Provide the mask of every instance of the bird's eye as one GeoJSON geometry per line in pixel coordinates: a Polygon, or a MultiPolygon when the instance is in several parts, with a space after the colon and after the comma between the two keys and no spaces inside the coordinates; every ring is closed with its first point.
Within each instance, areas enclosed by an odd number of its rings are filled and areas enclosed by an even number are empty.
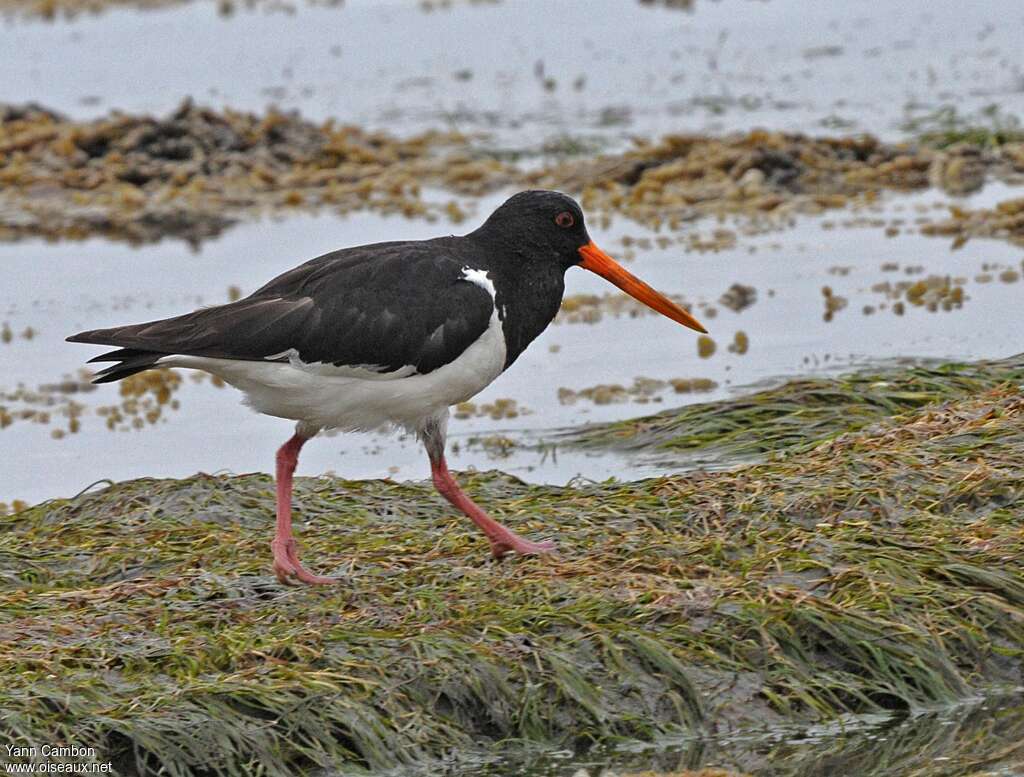
{"type": "Polygon", "coordinates": [[[569,211],[562,211],[555,218],[555,223],[562,228],[571,228],[574,224],[574,217],[569,211]]]}

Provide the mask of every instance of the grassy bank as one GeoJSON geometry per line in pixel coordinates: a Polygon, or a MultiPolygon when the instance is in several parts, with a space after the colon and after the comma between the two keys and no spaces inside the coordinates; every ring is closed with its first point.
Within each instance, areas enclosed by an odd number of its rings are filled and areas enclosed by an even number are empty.
{"type": "Polygon", "coordinates": [[[637,452],[680,463],[733,464],[770,455],[805,451],[833,437],[930,404],[974,396],[1004,384],[1024,384],[1024,354],[1006,359],[971,363],[951,363],[877,369],[824,378],[793,379],[780,386],[726,400],[689,405],[626,421],[590,425],[559,436],[558,443],[597,449],[606,448],[637,452]]]}
{"type": "MultiPolygon", "coordinates": [[[[527,485],[496,472],[462,476],[469,493],[528,536],[557,536],[560,557],[490,562],[481,539],[424,484],[306,478],[297,484],[299,530],[310,566],[344,575],[345,583],[329,590],[283,589],[268,572],[273,483],[258,475],[132,481],[0,519],[0,702],[5,740],[13,744],[64,743],[96,747],[125,773],[294,774],[315,765],[380,768],[525,740],[572,747],[669,732],[705,734],[776,723],[829,720],[840,713],[919,708],[965,697],[984,687],[1020,683],[1024,645],[1024,401],[1015,378],[989,381],[965,370],[964,389],[899,403],[889,392],[884,420],[862,423],[864,397],[882,389],[870,383],[833,396],[856,431],[819,423],[785,457],[728,471],[566,488],[527,485]]],[[[908,381],[940,380],[911,370],[908,381]]]]}

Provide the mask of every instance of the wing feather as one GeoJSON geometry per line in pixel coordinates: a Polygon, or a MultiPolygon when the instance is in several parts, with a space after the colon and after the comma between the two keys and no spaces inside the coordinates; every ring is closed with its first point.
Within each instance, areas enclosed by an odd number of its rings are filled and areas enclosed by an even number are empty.
{"type": "Polygon", "coordinates": [[[374,365],[384,373],[412,366],[419,373],[427,373],[452,361],[486,331],[495,305],[488,291],[464,279],[464,262],[436,251],[445,244],[439,241],[383,244],[344,250],[322,256],[280,276],[244,299],[170,318],[128,326],[88,331],[69,337],[69,341],[111,345],[127,351],[102,355],[96,359],[112,361],[144,354],[180,354],[242,360],[286,359],[288,353],[296,353],[302,362],[347,366],[374,365]]]}

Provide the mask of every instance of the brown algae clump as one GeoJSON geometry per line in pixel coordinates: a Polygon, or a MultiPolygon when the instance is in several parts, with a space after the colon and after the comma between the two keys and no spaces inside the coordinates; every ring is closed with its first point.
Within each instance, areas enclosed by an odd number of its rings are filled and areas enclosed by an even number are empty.
{"type": "Polygon", "coordinates": [[[488,403],[477,403],[470,401],[463,402],[455,406],[454,417],[458,419],[467,419],[475,417],[488,417],[494,420],[511,419],[530,414],[529,410],[520,406],[516,400],[504,398],[500,398],[488,403]]]}
{"type": "Polygon", "coordinates": [[[175,236],[195,242],[217,234],[239,218],[251,218],[270,208],[329,208],[342,213],[364,208],[413,216],[455,215],[451,205],[430,205],[421,198],[421,187],[431,183],[462,194],[479,194],[511,181],[504,163],[474,157],[465,138],[457,133],[428,132],[407,140],[329,122],[319,124],[272,110],[264,115],[204,109],[186,100],[176,111],[163,118],[117,114],[90,122],[76,122],[40,108],[0,107],[0,184],[5,212],[14,217],[0,236],[35,234],[72,238],[98,233],[137,242],[175,236]]]}
{"type": "Polygon", "coordinates": [[[709,335],[702,335],[698,337],[697,342],[698,355],[702,358],[709,358],[715,353],[716,347],[715,341],[709,335]]]}
{"type": "MultiPolygon", "coordinates": [[[[272,109],[263,114],[210,110],[186,101],[167,117],[115,114],[79,123],[39,106],[0,106],[0,240],[35,235],[78,239],[97,234],[137,242],[172,236],[196,243],[219,233],[237,221],[288,209],[350,211],[365,209],[460,223],[470,215],[460,201],[425,199],[426,187],[472,197],[501,188],[557,188],[577,195],[599,225],[618,212],[656,229],[680,230],[697,216],[742,214],[753,223],[787,223],[794,215],[874,201],[882,189],[919,190],[938,180],[946,189],[969,188],[990,177],[1010,180],[1024,172],[1024,142],[949,150],[926,145],[888,144],[870,136],[822,138],[760,130],[727,136],[671,135],[657,141],[638,140],[636,148],[618,155],[577,156],[537,170],[520,168],[495,153],[486,140],[449,132],[426,132],[408,139],[330,121],[318,123],[272,109]]],[[[677,237],[639,238],[636,246],[665,248],[674,241],[688,251],[717,251],[737,246],[737,231],[719,226],[706,235],[693,232],[677,237]]],[[[971,217],[966,225],[938,225],[925,230],[1019,238],[1019,228],[1007,204],[988,216],[971,217]]]]}
{"type": "Polygon", "coordinates": [[[687,379],[677,378],[669,381],[676,393],[695,393],[708,392],[718,388],[718,384],[713,380],[705,378],[699,378],[687,379]]]}
{"type": "Polygon", "coordinates": [[[129,429],[141,429],[147,424],[155,424],[162,419],[164,408],[178,409],[177,401],[172,396],[180,389],[182,382],[181,374],[173,370],[163,369],[143,372],[124,379],[119,385],[121,400],[119,404],[97,407],[96,414],[104,418],[108,429],[125,431],[129,429]]]}
{"type": "MultiPolygon", "coordinates": [[[[874,197],[883,189],[918,190],[931,186],[930,171],[951,153],[926,145],[887,144],[871,136],[840,138],[813,138],[805,135],[759,130],[720,137],[697,135],[669,135],[659,141],[638,141],[636,149],[618,155],[568,161],[533,174],[531,180],[535,185],[581,192],[583,205],[590,210],[618,212],[656,228],[665,226],[673,230],[696,215],[818,212],[874,197]]],[[[1011,178],[1024,170],[1024,144],[1015,140],[998,147],[977,148],[971,159],[971,176],[1011,178]]]]}
{"type": "Polygon", "coordinates": [[[750,286],[738,283],[734,283],[719,299],[719,303],[734,312],[739,312],[754,304],[757,299],[757,293],[755,288],[750,286]]]}
{"type": "Polygon", "coordinates": [[[661,394],[670,386],[678,393],[709,391],[717,387],[715,382],[705,379],[676,379],[665,381],[642,376],[634,379],[632,385],[604,384],[577,390],[564,387],[559,388],[557,394],[559,402],[564,405],[573,405],[582,400],[588,400],[597,405],[615,404],[630,401],[638,403],[662,402],[661,394]]]}
{"type": "Polygon", "coordinates": [[[995,238],[1004,239],[1018,245],[1024,245],[1024,198],[1014,198],[999,203],[992,209],[983,208],[970,210],[955,206],[950,207],[950,217],[943,221],[921,225],[920,230],[922,234],[934,236],[953,236],[955,246],[963,245],[969,238],[995,238]]]}
{"type": "Polygon", "coordinates": [[[97,388],[89,382],[90,374],[87,370],[81,370],[77,378],[67,375],[59,382],[39,385],[35,390],[21,384],[11,390],[0,389],[0,431],[18,422],[29,422],[47,426],[66,419],[66,429],[52,428],[49,435],[54,439],[61,439],[67,434],[77,433],[81,427],[81,417],[87,413],[87,406],[77,398],[82,394],[92,392],[97,388]]]}
{"type": "Polygon", "coordinates": [[[728,347],[729,352],[735,353],[739,355],[745,355],[749,349],[749,340],[748,335],[742,330],[740,330],[735,333],[733,341],[728,347]]]}
{"type": "Polygon", "coordinates": [[[847,307],[849,301],[845,297],[835,294],[830,286],[825,286],[820,289],[825,302],[825,311],[822,318],[826,322],[830,322],[833,318],[836,312],[840,311],[847,307]]]}
{"type": "MultiPolygon", "coordinates": [[[[581,294],[569,295],[563,298],[559,312],[554,320],[554,324],[593,324],[602,320],[604,316],[636,318],[642,316],[659,314],[648,306],[625,294],[617,293],[607,293],[602,295],[590,294],[581,294]]],[[[672,301],[688,310],[692,307],[682,295],[665,295],[672,301]]]]}

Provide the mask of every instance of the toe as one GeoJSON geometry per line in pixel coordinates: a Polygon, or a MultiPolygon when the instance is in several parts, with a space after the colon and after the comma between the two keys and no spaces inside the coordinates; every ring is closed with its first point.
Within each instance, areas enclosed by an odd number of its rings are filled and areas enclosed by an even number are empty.
{"type": "Polygon", "coordinates": [[[276,559],[273,568],[274,574],[283,585],[296,585],[296,572],[294,568],[289,565],[281,564],[276,559]]]}
{"type": "Polygon", "coordinates": [[[516,537],[508,541],[499,541],[493,542],[491,547],[493,556],[498,559],[511,555],[538,555],[551,554],[556,551],[556,543],[549,541],[535,542],[516,537]]]}
{"type": "Polygon", "coordinates": [[[296,576],[299,581],[311,585],[331,585],[339,582],[338,578],[316,575],[307,571],[302,566],[297,566],[296,571],[296,576]]]}

